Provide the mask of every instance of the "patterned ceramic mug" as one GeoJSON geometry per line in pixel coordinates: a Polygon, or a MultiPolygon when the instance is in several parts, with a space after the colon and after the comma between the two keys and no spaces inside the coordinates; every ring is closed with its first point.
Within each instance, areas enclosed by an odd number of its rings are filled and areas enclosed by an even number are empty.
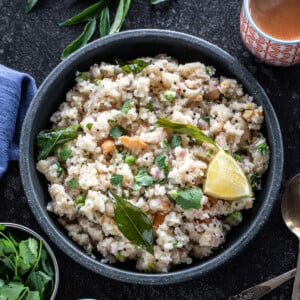
{"type": "Polygon", "coordinates": [[[252,0],[243,0],[243,3],[240,16],[240,30],[242,39],[245,45],[252,53],[263,61],[269,64],[279,66],[288,66],[296,64],[300,62],[300,40],[290,41],[286,41],[274,38],[266,34],[258,28],[251,17],[249,9],[249,2],[252,0]]]}

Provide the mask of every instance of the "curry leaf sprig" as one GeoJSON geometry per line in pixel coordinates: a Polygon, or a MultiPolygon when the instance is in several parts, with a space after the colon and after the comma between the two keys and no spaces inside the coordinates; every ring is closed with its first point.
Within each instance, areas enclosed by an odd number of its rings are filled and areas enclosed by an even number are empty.
{"type": "MultiPolygon", "coordinates": [[[[110,5],[115,1],[109,0],[100,0],[84,9],[84,10],[70,18],[64,21],[59,24],[61,26],[65,26],[74,25],[80,23],[85,23],[84,29],[81,34],[64,49],[61,58],[64,59],[72,53],[87,44],[91,39],[96,31],[97,23],[98,21],[99,31],[100,37],[118,32],[120,31],[130,8],[131,4],[131,0],[119,0],[118,6],[115,15],[114,19],[112,23],[110,21],[110,5]]],[[[27,15],[34,7],[35,7],[39,0],[27,0],[25,11],[27,15]]],[[[150,4],[154,5],[165,2],[170,0],[150,0],[150,4]]]]}

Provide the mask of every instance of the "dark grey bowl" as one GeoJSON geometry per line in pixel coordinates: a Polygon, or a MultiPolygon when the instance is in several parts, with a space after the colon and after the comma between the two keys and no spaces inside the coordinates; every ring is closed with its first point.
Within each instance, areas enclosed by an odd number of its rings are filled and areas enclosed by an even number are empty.
{"type": "Polygon", "coordinates": [[[100,39],[79,50],[61,63],[51,72],[39,89],[30,107],[24,123],[21,138],[20,167],[23,185],[30,207],[41,226],[53,242],[65,253],[82,265],[95,272],[111,278],[127,282],[142,284],[166,284],[189,280],[196,277],[212,271],[238,253],[256,234],[268,218],[276,200],[281,181],[283,166],[283,148],[280,128],[272,106],[267,96],[259,84],[247,70],[234,58],[219,48],[203,40],[183,33],[161,30],[134,30],[117,34],[100,39]],[[132,265],[107,265],[90,257],[69,238],[61,226],[56,222],[55,217],[46,211],[46,205],[50,198],[45,180],[39,175],[35,168],[36,156],[34,141],[38,132],[50,126],[49,119],[51,115],[65,98],[65,94],[74,84],[74,75],[76,71],[88,70],[90,65],[104,61],[111,61],[119,57],[129,59],[148,55],[152,56],[160,53],[165,53],[176,58],[181,62],[201,61],[206,64],[215,66],[219,75],[223,74],[237,79],[249,94],[253,95],[258,104],[264,106],[265,118],[263,130],[268,140],[271,151],[271,159],[269,169],[263,179],[263,188],[261,192],[257,193],[254,208],[246,212],[244,222],[232,231],[223,247],[210,257],[204,260],[199,260],[190,265],[186,265],[173,269],[168,274],[147,274],[136,271],[132,265]]]}

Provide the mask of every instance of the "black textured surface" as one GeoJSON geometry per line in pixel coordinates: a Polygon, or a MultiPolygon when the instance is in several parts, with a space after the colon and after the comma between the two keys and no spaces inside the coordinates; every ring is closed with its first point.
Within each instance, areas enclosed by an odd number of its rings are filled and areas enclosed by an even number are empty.
{"type": "MultiPolygon", "coordinates": [[[[225,299],[243,289],[291,269],[295,266],[297,249],[297,239],[285,228],[280,213],[280,196],[268,222],[247,248],[230,262],[213,273],[186,283],[167,286],[137,286],[113,281],[91,272],[73,262],[54,246],[61,272],[61,282],[57,299],[74,299],[85,296],[103,299],[225,299]]],[[[150,7],[147,0],[137,0],[133,3],[123,29],[146,28],[160,28],[177,30],[198,36],[216,44],[234,56],[252,73],[265,89],[272,102],[277,113],[283,134],[285,150],[285,168],[283,184],[300,169],[300,157],[299,153],[300,141],[300,67],[278,68],[265,65],[254,58],[244,47],[239,36],[239,17],[240,5],[239,1],[227,1],[219,0],[205,1],[195,0],[175,1],[155,7],[150,7]]],[[[0,21],[0,63],[33,75],[39,84],[60,61],[60,54],[64,46],[79,34],[81,27],[58,28],[57,23],[74,14],[91,1],[53,1],[47,0],[41,1],[33,12],[27,17],[24,13],[24,3],[16,3],[15,1],[1,0],[0,5],[1,16],[0,21]]],[[[22,189],[17,163],[11,163],[7,173],[0,183],[1,198],[0,205],[0,221],[16,222],[29,226],[44,235],[31,213],[22,189]]],[[[290,281],[264,298],[266,299],[289,299],[292,285],[290,281]]]]}

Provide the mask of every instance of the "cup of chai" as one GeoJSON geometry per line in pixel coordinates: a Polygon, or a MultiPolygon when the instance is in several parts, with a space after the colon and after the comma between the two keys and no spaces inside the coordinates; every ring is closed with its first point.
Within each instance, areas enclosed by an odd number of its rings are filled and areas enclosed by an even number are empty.
{"type": "Polygon", "coordinates": [[[240,30],[242,39],[246,47],[257,57],[266,63],[271,65],[282,66],[288,66],[296,64],[300,62],[300,0],[243,0],[243,3],[240,16],[240,30]]]}

